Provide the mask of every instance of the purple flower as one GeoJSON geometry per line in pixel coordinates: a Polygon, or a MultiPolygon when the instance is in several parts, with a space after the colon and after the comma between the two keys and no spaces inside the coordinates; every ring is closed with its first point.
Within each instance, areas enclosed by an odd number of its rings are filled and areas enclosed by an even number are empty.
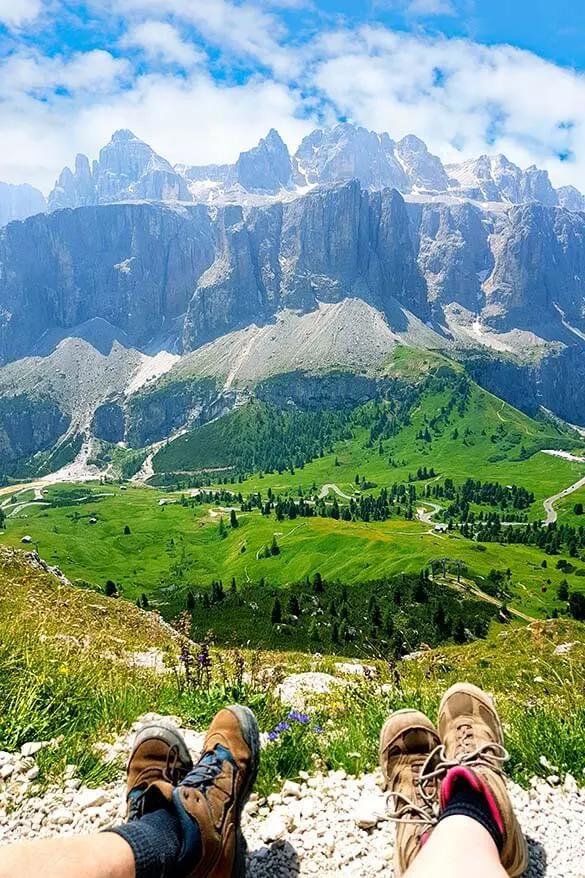
{"type": "Polygon", "coordinates": [[[288,719],[292,721],[297,722],[300,724],[305,725],[309,723],[310,719],[308,715],[297,711],[291,711],[288,715],[288,719]]]}
{"type": "Polygon", "coordinates": [[[277,732],[281,732],[290,730],[290,726],[289,723],[285,722],[281,722],[276,726],[275,731],[277,732]]]}
{"type": "Polygon", "coordinates": [[[316,733],[323,733],[324,731],[323,727],[316,725],[318,726],[314,726],[312,730],[316,733]]]}
{"type": "Polygon", "coordinates": [[[273,742],[277,740],[279,736],[277,731],[269,731],[267,737],[269,741],[273,742]]]}

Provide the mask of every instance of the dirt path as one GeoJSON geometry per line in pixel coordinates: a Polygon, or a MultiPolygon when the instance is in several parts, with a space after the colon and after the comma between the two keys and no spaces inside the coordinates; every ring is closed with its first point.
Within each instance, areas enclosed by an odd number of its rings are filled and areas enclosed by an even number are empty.
{"type": "Polygon", "coordinates": [[[441,505],[428,501],[424,501],[426,505],[432,507],[430,511],[423,506],[417,507],[417,519],[422,522],[428,524],[433,524],[434,516],[440,512],[443,507],[441,505]]]}
{"type": "Polygon", "coordinates": [[[342,492],[340,488],[335,484],[332,483],[323,485],[320,491],[319,495],[319,499],[325,499],[331,491],[333,492],[343,499],[350,500],[355,498],[342,492]]]}

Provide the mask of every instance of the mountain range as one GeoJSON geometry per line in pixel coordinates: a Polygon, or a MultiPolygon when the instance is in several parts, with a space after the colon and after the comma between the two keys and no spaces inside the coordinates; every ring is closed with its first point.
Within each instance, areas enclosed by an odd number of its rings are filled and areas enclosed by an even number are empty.
{"type": "Polygon", "coordinates": [[[553,188],[545,171],[521,170],[500,155],[446,167],[413,135],[398,141],[346,124],[307,136],[293,157],[275,130],[231,165],[173,167],[129,131],[117,131],[92,167],[84,155],[62,173],[44,211],[0,228],[0,456],[14,472],[24,462],[78,436],[143,447],[225,411],[252,393],[275,394],[282,403],[340,405],[363,392],[362,378],[382,380],[395,345],[435,349],[462,361],[483,386],[532,414],[543,407],[572,423],[585,424],[582,384],[585,377],[585,215],[579,191],[553,188]]]}
{"type": "Polygon", "coordinates": [[[276,130],[272,128],[256,147],[240,153],[236,163],[199,166],[184,164],[172,165],[128,130],[117,130],[92,165],[86,155],[77,155],[73,169],[64,168],[46,200],[40,191],[28,185],[14,186],[0,183],[0,225],[41,212],[124,201],[150,200],[169,202],[231,202],[250,201],[250,197],[298,195],[313,186],[356,179],[362,187],[371,190],[394,188],[403,194],[493,203],[515,204],[537,202],[574,211],[585,210],[585,197],[573,185],[554,189],[547,172],[532,166],[523,170],[502,155],[486,155],[458,164],[443,164],[417,136],[409,135],[396,142],[386,134],[378,134],[347,122],[330,129],[317,129],[303,139],[293,156],[276,130]]]}

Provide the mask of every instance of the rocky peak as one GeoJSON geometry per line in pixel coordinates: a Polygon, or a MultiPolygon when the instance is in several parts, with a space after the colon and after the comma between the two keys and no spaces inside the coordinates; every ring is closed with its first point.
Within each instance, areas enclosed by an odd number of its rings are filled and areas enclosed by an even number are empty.
{"type": "Polygon", "coordinates": [[[121,129],[113,133],[111,141],[101,149],[98,161],[94,161],[92,170],[86,155],[78,155],[75,164],[75,172],[65,167],[49,197],[49,210],[142,199],[165,201],[192,201],[185,179],[175,171],[169,162],[155,152],[150,146],[126,129],[121,129]]]}
{"type": "Polygon", "coordinates": [[[585,210],[585,198],[576,187],[570,185],[558,188],[557,190],[557,195],[559,206],[572,211],[581,211],[585,210]]]}
{"type": "Polygon", "coordinates": [[[430,153],[425,143],[414,135],[408,135],[395,145],[394,152],[399,162],[413,187],[441,191],[445,191],[449,184],[448,178],[440,159],[430,153]]]}
{"type": "Polygon", "coordinates": [[[266,138],[262,138],[256,147],[241,153],[228,180],[229,183],[237,183],[247,190],[253,192],[276,193],[283,189],[290,188],[292,184],[292,164],[288,148],[276,130],[272,127],[266,138]]]}
{"type": "Polygon", "coordinates": [[[342,123],[331,129],[320,129],[304,138],[295,156],[297,171],[306,183],[343,182],[352,179],[358,179],[364,188],[377,189],[391,187],[407,191],[409,187],[409,181],[395,158],[393,150],[394,145],[387,134],[379,135],[364,128],[350,123],[342,123]]]}

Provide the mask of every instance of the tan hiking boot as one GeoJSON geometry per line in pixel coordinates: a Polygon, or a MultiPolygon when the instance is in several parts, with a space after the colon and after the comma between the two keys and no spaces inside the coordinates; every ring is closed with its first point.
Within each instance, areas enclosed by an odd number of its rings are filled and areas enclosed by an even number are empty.
{"type": "Polygon", "coordinates": [[[503,766],[509,757],[505,749],[502,725],[491,698],[479,688],[471,684],[463,683],[452,687],[445,693],[439,709],[438,728],[443,746],[443,760],[441,766],[446,774],[440,789],[441,808],[445,808],[457,779],[463,778],[485,796],[495,821],[503,837],[503,845],[500,855],[503,866],[511,877],[521,876],[528,864],[528,853],[526,841],[516,818],[504,779],[503,766]]]}
{"type": "Polygon", "coordinates": [[[394,800],[394,807],[388,816],[396,822],[396,835],[394,859],[394,872],[398,878],[408,869],[437,820],[438,810],[438,787],[433,777],[428,783],[425,776],[433,771],[440,746],[440,739],[432,722],[422,712],[406,709],[395,712],[388,717],[381,731],[379,753],[380,765],[384,776],[386,788],[394,800]]]}
{"type": "Polygon", "coordinates": [[[148,724],[138,731],[127,767],[127,821],[133,821],[161,807],[168,807],[171,801],[173,787],[181,781],[193,767],[191,756],[184,740],[179,731],[166,720],[162,719],[148,724]]]}
{"type": "Polygon", "coordinates": [[[173,792],[173,803],[181,825],[182,847],[176,873],[187,878],[244,878],[246,869],[245,857],[246,849],[240,826],[241,813],[250,794],[257,775],[260,749],[258,725],[252,712],[248,708],[236,705],[222,710],[215,717],[209,729],[199,761],[173,792]]]}

